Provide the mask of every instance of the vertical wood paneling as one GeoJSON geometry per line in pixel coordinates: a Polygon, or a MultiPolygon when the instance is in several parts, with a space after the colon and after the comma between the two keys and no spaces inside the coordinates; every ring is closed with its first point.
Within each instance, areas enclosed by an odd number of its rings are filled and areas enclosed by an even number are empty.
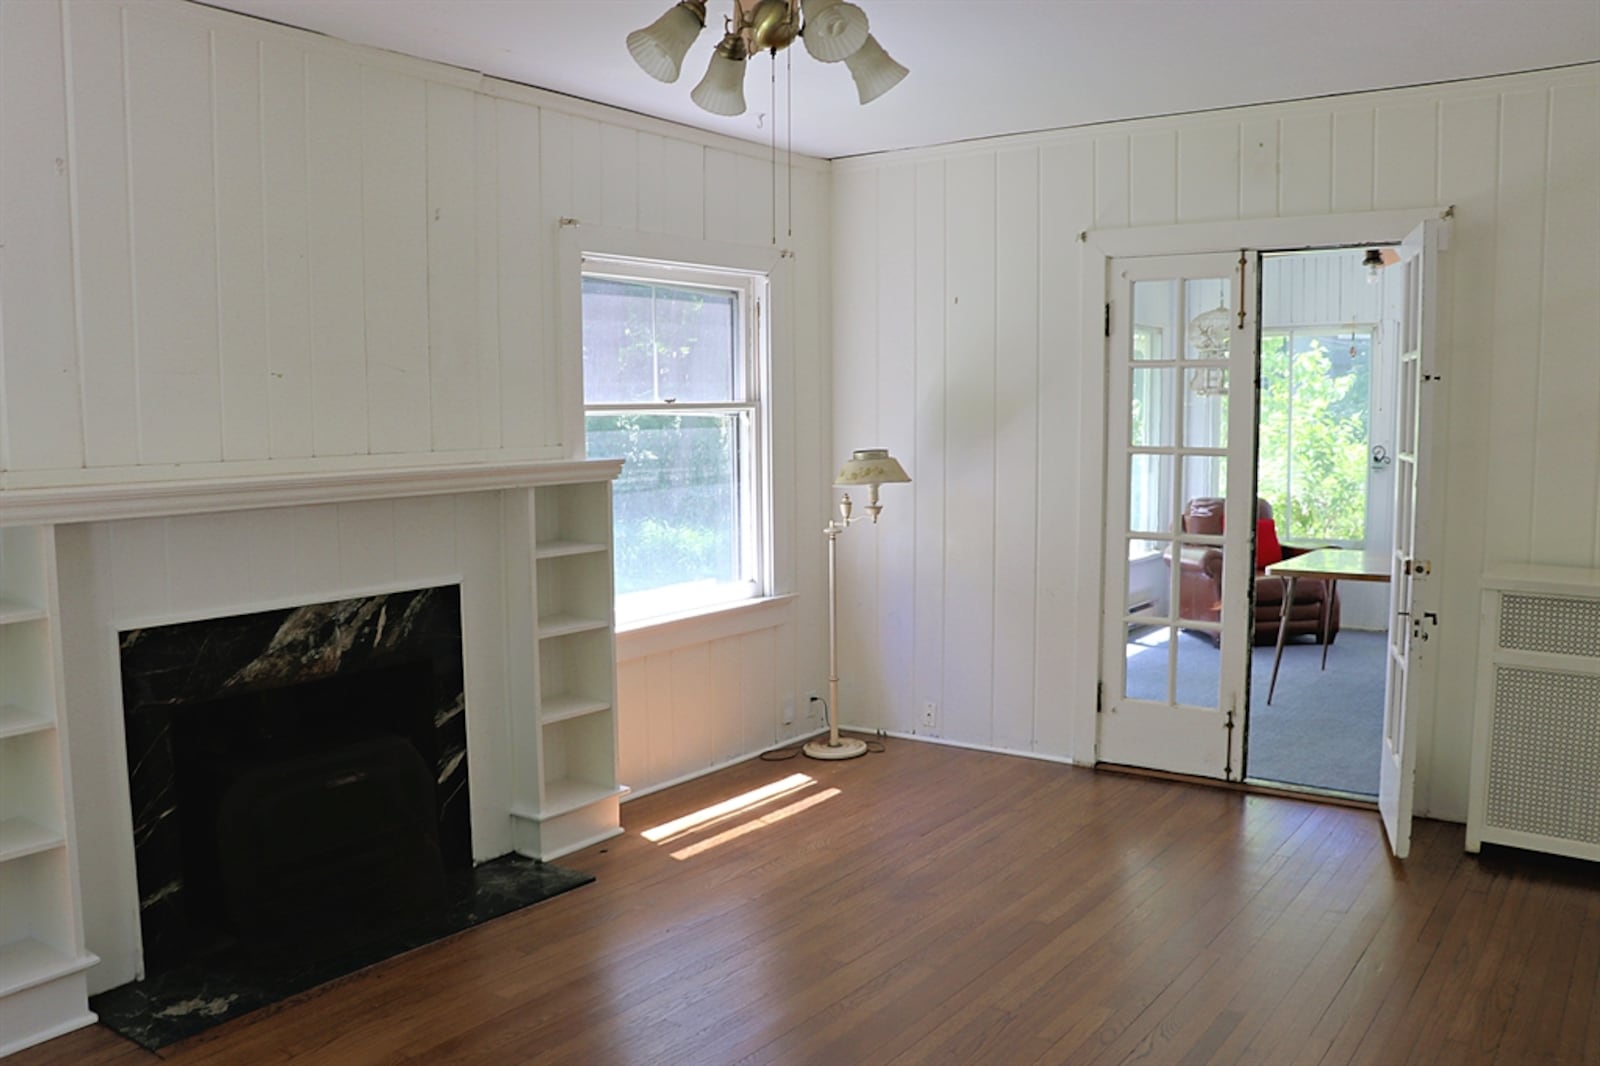
{"type": "Polygon", "coordinates": [[[668,779],[688,775],[711,765],[709,740],[696,734],[706,726],[706,712],[716,698],[711,689],[724,686],[712,683],[710,644],[703,643],[672,651],[664,656],[670,662],[671,698],[669,706],[671,737],[666,766],[668,779]]]}
{"type": "Polygon", "coordinates": [[[252,581],[249,564],[243,565],[232,550],[248,517],[237,513],[225,513],[182,517],[164,520],[164,530],[168,580],[168,604],[175,617],[184,619],[219,616],[218,603],[249,603],[252,581]]]}
{"type": "MultiPolygon", "coordinates": [[[[776,630],[764,629],[745,636],[739,650],[739,683],[735,719],[738,730],[734,754],[739,755],[767,747],[773,743],[780,728],[781,701],[777,691],[776,630]]],[[[797,720],[802,716],[803,710],[797,701],[795,710],[797,720]]]]}
{"type": "MultiPolygon", "coordinates": [[[[128,465],[139,462],[138,412],[132,298],[125,85],[121,9],[111,5],[78,5],[66,8],[72,142],[73,214],[77,236],[73,262],[77,273],[76,303],[81,356],[84,465],[91,467],[128,465]]],[[[8,299],[6,317],[27,311],[8,299]]],[[[8,129],[6,145],[13,145],[8,129]]]]}
{"type": "MultiPolygon", "coordinates": [[[[1499,100],[1494,95],[1446,103],[1440,112],[1440,202],[1457,205],[1448,254],[1450,287],[1454,294],[1492,292],[1496,270],[1496,188],[1499,152],[1499,100]]],[[[1445,474],[1452,489],[1464,481],[1464,473],[1488,471],[1491,452],[1497,445],[1483,429],[1490,424],[1490,382],[1493,360],[1494,300],[1449,297],[1448,346],[1445,368],[1448,410],[1445,423],[1445,474]]],[[[1430,737],[1418,746],[1417,792],[1427,810],[1447,811],[1467,794],[1475,679],[1473,670],[1441,669],[1437,676],[1437,709],[1430,737]]],[[[1441,532],[1446,572],[1476,574],[1484,559],[1486,512],[1498,507],[1497,495],[1479,490],[1446,492],[1441,532]]],[[[1480,594],[1475,581],[1450,582],[1441,587],[1441,617],[1475,618],[1480,594]]],[[[1471,662],[1477,654],[1477,626],[1454,626],[1439,632],[1441,662],[1471,662]]]]}
{"type": "Polygon", "coordinates": [[[296,566],[285,577],[283,594],[285,598],[305,598],[307,602],[316,602],[326,590],[340,587],[339,552],[329,549],[339,545],[339,509],[335,504],[293,509],[294,520],[292,539],[296,566]]]}
{"type": "Polygon", "coordinates": [[[741,188],[739,184],[741,174],[740,157],[732,152],[709,148],[704,151],[705,178],[702,190],[705,237],[710,240],[735,243],[741,239],[737,210],[737,206],[743,198],[756,195],[757,190],[741,188]]]}
{"type": "Polygon", "coordinates": [[[425,86],[416,79],[368,67],[362,71],[362,248],[364,253],[366,380],[370,450],[376,453],[427,452],[432,442],[428,334],[427,112],[425,86]]]}
{"type": "Polygon", "coordinates": [[[995,381],[994,474],[995,515],[994,668],[992,724],[987,744],[1027,751],[1033,743],[1036,618],[1037,500],[1040,338],[1040,161],[1037,149],[1000,152],[996,167],[995,381]]]}
{"type": "MultiPolygon", "coordinates": [[[[877,276],[877,425],[871,441],[907,463],[916,448],[916,393],[907,385],[916,381],[916,353],[907,340],[915,335],[917,313],[916,272],[916,172],[913,165],[886,166],[880,174],[876,208],[877,276]]],[[[902,731],[911,728],[919,721],[914,712],[915,510],[911,489],[916,485],[917,471],[907,468],[913,484],[884,487],[884,519],[869,531],[877,564],[876,690],[862,720],[902,731]]]]}
{"type": "MultiPolygon", "coordinates": [[[[1095,588],[1099,571],[1081,573],[1079,561],[1086,551],[1076,532],[1085,522],[1085,465],[1100,463],[1101,457],[1080,448],[1081,410],[1103,407],[1100,391],[1083,389],[1081,383],[1099,364],[1095,353],[1081,353],[1071,339],[1078,330],[1083,254],[1075,235],[1085,229],[1094,211],[1094,146],[1086,140],[1048,146],[1041,152],[1040,281],[1038,395],[1038,457],[1047,467],[1038,476],[1038,548],[1035,559],[1036,603],[1034,743],[1037,750],[1058,753],[1073,752],[1074,713],[1086,697],[1092,701],[1098,633],[1082,629],[1079,588],[1095,588]],[[1086,647],[1091,668],[1079,670],[1079,658],[1086,647]]],[[[1093,558],[1099,539],[1096,534],[1086,552],[1093,558]]],[[[1092,523],[1098,533],[1098,508],[1092,523]]],[[[1093,751],[1092,735],[1086,751],[1093,751]]]]}
{"type": "Polygon", "coordinates": [[[952,158],[947,165],[946,263],[947,294],[946,407],[946,548],[951,564],[945,575],[944,697],[944,734],[967,742],[986,743],[990,735],[993,668],[995,572],[995,371],[995,156],[987,154],[952,158]]]}
{"type": "Polygon", "coordinates": [[[475,142],[473,97],[465,90],[432,84],[427,87],[428,152],[427,175],[429,344],[433,448],[442,451],[476,448],[482,440],[481,421],[484,416],[498,417],[498,412],[481,411],[476,262],[476,191],[473,169],[475,142]]]}
{"type": "Polygon", "coordinates": [[[460,579],[460,566],[457,560],[455,516],[456,501],[455,497],[420,497],[392,501],[394,567],[396,574],[426,580],[432,584],[446,584],[460,579]]]}
{"type": "Polygon", "coordinates": [[[820,710],[797,699],[802,687],[821,686],[826,676],[825,552],[819,524],[832,512],[830,482],[834,472],[831,402],[834,376],[832,359],[820,354],[834,350],[830,265],[834,258],[831,175],[806,170],[796,177],[796,205],[812,223],[796,228],[792,269],[779,269],[779,278],[791,296],[789,307],[774,313],[774,365],[791,386],[788,406],[780,404],[775,414],[774,433],[789,425],[788,449],[776,449],[774,471],[789,469],[793,493],[778,493],[774,505],[776,577],[784,591],[817,590],[817,595],[798,597],[792,624],[783,628],[783,650],[777,657],[776,693],[797,696],[796,724],[790,727],[790,735],[820,710]]]}
{"type": "Polygon", "coordinates": [[[313,54],[307,60],[308,170],[309,187],[308,220],[311,309],[312,395],[314,452],[318,455],[351,455],[368,451],[368,391],[365,342],[362,165],[362,72],[354,63],[313,54]]]}
{"type": "Polygon", "coordinates": [[[559,361],[542,358],[547,323],[554,318],[545,285],[544,254],[551,240],[543,223],[540,112],[536,108],[506,101],[496,101],[498,183],[495,221],[498,295],[502,444],[506,448],[529,448],[559,441],[559,361]]]}
{"type": "Polygon", "coordinates": [[[1333,118],[1332,178],[1331,183],[1332,209],[1336,212],[1350,212],[1370,210],[1373,206],[1374,168],[1374,117],[1371,110],[1336,113],[1333,118]]]}
{"type": "Polygon", "coordinates": [[[1550,91],[1548,171],[1545,176],[1544,251],[1540,324],[1536,443],[1534,461],[1532,554],[1534,559],[1572,566],[1590,565],[1600,547],[1594,518],[1600,511],[1596,473],[1600,463],[1600,249],[1600,90],[1590,86],[1561,86],[1550,91]]]}
{"type": "MultiPolygon", "coordinates": [[[[708,646],[708,690],[703,712],[705,716],[704,727],[698,731],[702,766],[708,767],[727,762],[744,753],[742,719],[745,709],[741,704],[743,693],[744,636],[716,640],[708,646]]],[[[757,713],[752,706],[748,712],[757,713]]]]}
{"type": "MultiPolygon", "coordinates": [[[[854,448],[875,446],[878,405],[878,291],[880,247],[876,215],[880,198],[880,174],[871,170],[843,176],[839,184],[839,204],[833,221],[834,240],[840,256],[834,272],[836,342],[833,347],[841,369],[834,379],[831,399],[833,438],[822,461],[830,478],[854,448]]],[[[878,690],[880,665],[873,639],[878,631],[878,530],[869,524],[841,535],[837,545],[840,706],[829,710],[845,725],[871,724],[857,715],[869,713],[878,690]]],[[[842,493],[828,490],[830,512],[842,493]]],[[[866,503],[858,491],[851,494],[858,509],[866,503]]]]}
{"type": "Polygon", "coordinates": [[[394,500],[377,500],[341,504],[338,508],[338,552],[341,586],[346,588],[367,589],[390,585],[395,581],[395,545],[396,529],[394,500]]]}
{"type": "Polygon", "coordinates": [[[641,788],[652,781],[649,760],[649,695],[646,658],[619,661],[617,666],[616,715],[617,725],[618,781],[635,788],[641,788]]]}
{"type": "Polygon", "coordinates": [[[288,458],[313,454],[310,342],[310,306],[307,237],[308,213],[305,72],[304,54],[298,50],[276,42],[262,42],[263,206],[265,220],[267,335],[269,346],[269,418],[272,458],[288,458]]]}
{"type": "Polygon", "coordinates": [[[1246,120],[1239,128],[1240,180],[1238,211],[1241,218],[1270,217],[1278,214],[1279,200],[1280,146],[1279,120],[1272,118],[1246,120]]]}
{"type": "Polygon", "coordinates": [[[571,176],[572,216],[592,224],[603,217],[604,211],[603,203],[604,187],[600,177],[605,160],[602,142],[602,124],[595,120],[575,117],[570,119],[569,155],[566,160],[571,176]]]}
{"type": "Polygon", "coordinates": [[[1129,138],[1122,136],[1103,136],[1095,140],[1095,204],[1094,225],[1100,229],[1130,225],[1129,204],[1129,178],[1130,156],[1129,138]]]}
{"type": "Polygon", "coordinates": [[[1376,110],[1374,195],[1373,206],[1379,209],[1424,206],[1434,203],[1437,189],[1437,161],[1436,157],[1438,105],[1431,100],[1413,104],[1383,106],[1376,110]]]}
{"type": "Polygon", "coordinates": [[[647,721],[646,738],[646,759],[649,780],[666,781],[678,776],[673,759],[675,743],[675,724],[673,716],[675,674],[670,653],[650,656],[646,661],[646,689],[648,693],[648,705],[645,711],[647,721]]]}
{"type": "Polygon", "coordinates": [[[1177,180],[1178,176],[1177,135],[1170,129],[1133,135],[1129,140],[1129,222],[1133,226],[1168,224],[1177,220],[1177,180]]]}
{"type": "Polygon", "coordinates": [[[271,453],[267,320],[263,196],[263,145],[260,48],[256,41],[246,36],[217,32],[212,39],[216,189],[216,231],[218,266],[218,359],[221,382],[221,411],[223,459],[267,459],[271,453]]]}
{"type": "Polygon", "coordinates": [[[1240,129],[1237,123],[1219,123],[1180,131],[1178,137],[1178,196],[1177,219],[1182,222],[1198,222],[1237,217],[1240,209],[1241,189],[1240,129]]]}
{"type": "Polygon", "coordinates": [[[659,176],[663,212],[662,231],[694,237],[705,236],[705,202],[702,192],[705,179],[705,149],[691,142],[667,139],[663,152],[663,168],[659,176]]]}
{"type": "Polygon", "coordinates": [[[0,349],[4,354],[4,374],[0,386],[0,466],[19,469],[82,466],[84,453],[78,356],[74,318],[70,222],[69,151],[66,138],[65,62],[59,10],[55,5],[0,3],[0,138],[6,149],[0,155],[0,223],[6,234],[0,260],[0,296],[5,310],[0,319],[0,349]]]}
{"type": "Polygon", "coordinates": [[[218,339],[214,188],[209,33],[191,24],[152,18],[131,10],[126,22],[132,240],[142,462],[151,463],[214,461],[222,458],[219,404],[220,382],[215,355],[218,339]]]}
{"type": "Polygon", "coordinates": [[[165,616],[171,613],[169,562],[166,541],[166,519],[140,519],[112,523],[105,527],[109,532],[106,544],[109,564],[106,569],[111,583],[110,599],[111,619],[124,619],[165,616]]]}
{"type": "Polygon", "coordinates": [[[1497,217],[1499,228],[1496,250],[1494,349],[1489,434],[1497,446],[1490,452],[1489,484],[1495,488],[1487,517],[1487,551],[1489,560],[1500,562],[1532,561],[1536,434],[1525,429],[1536,425],[1542,358],[1540,347],[1546,210],[1544,172],[1547,149],[1548,91],[1540,89],[1509,93],[1502,96],[1497,217]]]}
{"type": "Polygon", "coordinates": [[[600,222],[608,227],[630,229],[637,228],[639,216],[639,191],[642,184],[649,184],[652,174],[640,183],[639,152],[639,135],[629,128],[607,124],[601,129],[601,169],[599,173],[601,188],[600,222]]]}
{"type": "Polygon", "coordinates": [[[910,469],[915,506],[914,707],[920,709],[925,702],[944,704],[944,645],[946,546],[946,411],[946,264],[948,260],[946,210],[946,164],[941,161],[919,162],[916,173],[916,247],[915,396],[916,408],[914,468],[910,469]]]}
{"type": "Polygon", "coordinates": [[[1279,200],[1281,213],[1286,216],[1321,214],[1330,210],[1332,199],[1332,116],[1326,113],[1286,115],[1281,124],[1279,174],[1279,200]]]}
{"type": "Polygon", "coordinates": [[[476,229],[475,237],[478,376],[479,448],[498,449],[503,443],[501,366],[503,361],[499,328],[498,249],[498,124],[495,113],[495,101],[477,94],[473,97],[476,152],[474,160],[476,229]]]}

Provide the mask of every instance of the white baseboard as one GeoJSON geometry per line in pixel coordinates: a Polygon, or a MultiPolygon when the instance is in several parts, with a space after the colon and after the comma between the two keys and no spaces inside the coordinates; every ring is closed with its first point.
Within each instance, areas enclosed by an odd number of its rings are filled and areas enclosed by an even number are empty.
{"type": "Polygon", "coordinates": [[[995,754],[1008,755],[1068,765],[1082,765],[1070,757],[954,740],[946,738],[921,734],[896,732],[855,726],[842,726],[840,731],[949,746],[995,754]]]}
{"type": "Polygon", "coordinates": [[[749,751],[745,753],[669,780],[642,787],[634,788],[621,799],[624,804],[641,797],[694,780],[709,774],[752,759],[768,752],[802,745],[813,738],[827,733],[828,729],[824,728],[810,733],[801,734],[777,744],[749,751]]]}

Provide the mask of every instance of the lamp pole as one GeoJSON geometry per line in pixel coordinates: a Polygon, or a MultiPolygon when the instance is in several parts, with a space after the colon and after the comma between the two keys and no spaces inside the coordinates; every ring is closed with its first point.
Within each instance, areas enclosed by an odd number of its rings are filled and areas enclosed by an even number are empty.
{"type": "Polygon", "coordinates": [[[841,738],[839,732],[837,624],[837,538],[856,519],[852,517],[853,506],[849,494],[844,493],[839,505],[840,518],[832,519],[823,530],[827,543],[829,651],[828,702],[829,735],[826,741],[813,741],[805,745],[803,753],[812,758],[834,760],[853,758],[866,753],[866,742],[853,738],[841,738]]]}

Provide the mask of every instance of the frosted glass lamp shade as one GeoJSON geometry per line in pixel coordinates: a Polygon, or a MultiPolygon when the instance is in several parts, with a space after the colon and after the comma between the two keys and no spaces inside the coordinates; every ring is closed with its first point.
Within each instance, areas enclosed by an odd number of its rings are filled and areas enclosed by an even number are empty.
{"type": "Polygon", "coordinates": [[[874,100],[895,86],[909,73],[908,69],[893,60],[870,33],[862,46],[844,60],[856,83],[860,103],[864,105],[874,100]]]}
{"type": "Polygon", "coordinates": [[[675,5],[649,26],[630,33],[626,39],[629,52],[644,71],[660,81],[669,83],[678,79],[684,55],[704,27],[705,7],[703,0],[684,0],[675,5]]]}
{"type": "Polygon", "coordinates": [[[887,449],[876,448],[855,450],[850,458],[844,465],[834,483],[835,487],[851,487],[863,485],[876,485],[890,483],[908,483],[911,479],[898,461],[889,455],[887,449]]]}
{"type": "Polygon", "coordinates": [[[835,62],[844,60],[862,48],[869,36],[869,25],[866,13],[857,5],[839,0],[804,0],[802,9],[805,17],[802,39],[809,54],[821,62],[835,62]]]}
{"type": "Polygon", "coordinates": [[[734,116],[744,113],[746,106],[743,90],[743,81],[747,65],[745,48],[741,39],[730,32],[716,49],[705,76],[691,93],[691,99],[706,112],[724,116],[734,116]]]}

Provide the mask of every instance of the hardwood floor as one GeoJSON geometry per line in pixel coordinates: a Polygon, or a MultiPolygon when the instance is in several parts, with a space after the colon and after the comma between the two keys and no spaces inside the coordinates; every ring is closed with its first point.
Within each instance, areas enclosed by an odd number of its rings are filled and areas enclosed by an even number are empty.
{"type": "Polygon", "coordinates": [[[562,860],[598,881],[152,1055],[97,1026],[17,1054],[14,1066],[175,1063],[460,1063],[707,1064],[736,1063],[1410,1063],[1600,1064],[1600,873],[1595,866],[1506,851],[1466,856],[1461,826],[1420,820],[1410,860],[1389,860],[1375,814],[898,740],[886,752],[850,762],[750,762],[624,806],[627,835],[562,860]],[[640,833],[799,773],[787,791],[652,842],[640,833]]]}

